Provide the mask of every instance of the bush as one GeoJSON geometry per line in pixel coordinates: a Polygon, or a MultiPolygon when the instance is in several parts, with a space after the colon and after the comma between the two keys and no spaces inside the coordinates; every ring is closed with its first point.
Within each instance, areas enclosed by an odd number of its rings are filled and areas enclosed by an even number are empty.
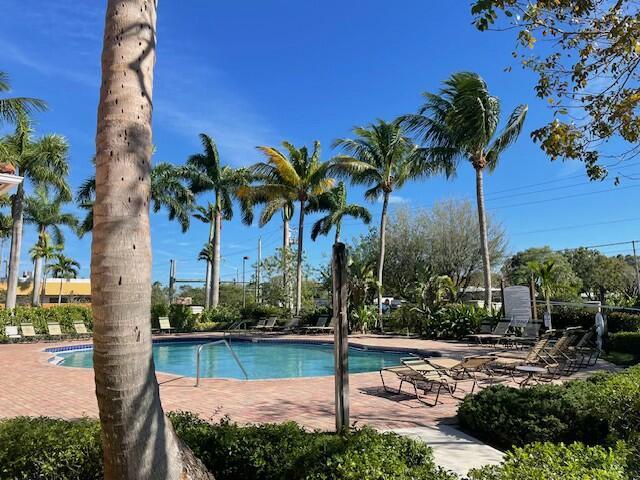
{"type": "Polygon", "coordinates": [[[154,304],[151,308],[151,325],[153,329],[159,329],[159,317],[165,317],[169,316],[169,304],[154,304]]]}
{"type": "Polygon", "coordinates": [[[240,309],[240,315],[242,319],[258,320],[273,316],[284,318],[288,318],[291,314],[288,309],[266,304],[250,304],[245,307],[240,309]]]}
{"type": "MultiPolygon", "coordinates": [[[[226,420],[213,425],[187,413],[169,414],[177,434],[184,440],[215,476],[217,480],[281,480],[326,480],[331,479],[354,480],[452,480],[456,477],[435,467],[430,447],[426,445],[392,434],[382,434],[366,427],[344,436],[317,432],[308,432],[293,422],[240,427],[226,420]]],[[[31,479],[81,480],[102,478],[102,459],[99,424],[93,420],[70,421],[23,417],[0,421],[0,478],[31,479]]]]}
{"type": "Polygon", "coordinates": [[[472,396],[467,396],[458,409],[458,415],[462,426],[479,438],[502,448],[521,447],[528,443],[549,441],[569,443],[579,441],[589,444],[610,444],[618,440],[628,440],[640,427],[640,366],[630,368],[618,374],[598,374],[586,380],[568,382],[562,385],[540,385],[525,389],[516,389],[503,386],[492,386],[472,396]]]}
{"type": "Polygon", "coordinates": [[[189,332],[193,331],[196,321],[196,316],[192,313],[189,305],[172,304],[169,308],[168,316],[172,327],[179,331],[189,332]]]}
{"type": "Polygon", "coordinates": [[[607,327],[609,333],[628,332],[640,332],[640,315],[621,312],[612,312],[607,315],[607,327]]]}
{"type": "Polygon", "coordinates": [[[240,319],[240,314],[238,310],[232,307],[223,306],[219,306],[215,308],[204,310],[198,319],[198,323],[209,323],[230,324],[240,319]]]}
{"type": "Polygon", "coordinates": [[[452,303],[443,306],[428,314],[418,310],[413,305],[404,305],[391,313],[385,320],[385,329],[400,332],[409,331],[431,339],[460,339],[479,330],[480,324],[487,319],[492,319],[491,315],[485,309],[471,305],[452,303]]]}
{"type": "Polygon", "coordinates": [[[74,321],[82,321],[90,331],[93,326],[91,308],[86,306],[72,305],[74,306],[59,306],[47,308],[39,307],[17,307],[13,310],[4,309],[0,310],[0,339],[4,339],[4,329],[5,325],[14,325],[18,326],[22,323],[33,323],[36,333],[41,334],[47,334],[47,322],[56,322],[60,323],[62,332],[66,334],[75,334],[75,330],[73,326],[74,321]]]}
{"type": "Polygon", "coordinates": [[[10,420],[0,421],[0,479],[10,479],[85,480],[103,478],[102,455],[99,424],[92,420],[85,419],[73,422],[40,417],[39,418],[19,417],[10,420]]]}
{"type": "Polygon", "coordinates": [[[629,478],[625,470],[625,462],[628,452],[623,444],[618,445],[615,449],[607,449],[600,447],[588,447],[579,443],[574,443],[570,445],[546,443],[535,443],[522,448],[517,448],[512,452],[508,452],[504,461],[500,466],[487,466],[469,473],[469,480],[538,480],[542,479],[583,480],[625,480],[629,478]]]}
{"type": "Polygon", "coordinates": [[[628,353],[636,355],[640,355],[640,332],[620,332],[618,333],[610,334],[608,338],[607,350],[624,353],[628,353]]]}
{"type": "MultiPolygon", "coordinates": [[[[585,329],[592,327],[595,323],[596,309],[567,307],[563,306],[552,306],[552,317],[553,327],[556,329],[563,329],[570,327],[578,326],[585,329]]],[[[542,318],[543,312],[543,307],[538,307],[539,318],[542,318]]]]}

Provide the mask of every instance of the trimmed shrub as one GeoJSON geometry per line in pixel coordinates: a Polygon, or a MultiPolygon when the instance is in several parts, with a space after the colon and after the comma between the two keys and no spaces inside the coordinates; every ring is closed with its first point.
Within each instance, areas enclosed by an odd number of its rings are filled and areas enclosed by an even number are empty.
{"type": "Polygon", "coordinates": [[[156,304],[151,306],[151,325],[153,329],[159,329],[159,317],[164,317],[169,316],[169,304],[156,304]]]}
{"type": "Polygon", "coordinates": [[[67,306],[59,306],[47,308],[37,307],[17,307],[12,310],[4,309],[0,310],[0,339],[4,339],[4,325],[14,325],[18,326],[22,323],[33,323],[36,333],[41,334],[47,334],[47,322],[56,322],[60,323],[62,332],[66,334],[75,334],[73,326],[74,321],[82,321],[87,327],[91,331],[93,326],[91,308],[87,306],[71,305],[67,306]]]}
{"type": "Polygon", "coordinates": [[[240,309],[240,314],[241,318],[245,319],[258,320],[273,316],[284,318],[288,318],[291,314],[288,309],[266,304],[250,304],[245,307],[240,309]]]}
{"type": "Polygon", "coordinates": [[[621,312],[612,312],[607,315],[607,327],[609,333],[628,332],[640,332],[640,315],[621,312]]]}
{"type": "MultiPolygon", "coordinates": [[[[226,420],[213,425],[188,413],[173,413],[170,417],[177,433],[191,448],[218,480],[327,480],[331,479],[352,480],[453,480],[458,477],[435,467],[431,450],[427,445],[392,434],[382,434],[366,427],[343,436],[328,433],[308,432],[293,422],[240,427],[226,420]]],[[[99,423],[91,420],[83,420],[74,422],[44,418],[21,418],[0,421],[0,478],[16,479],[89,480],[102,478],[102,460],[99,423]]]]}
{"type": "Polygon", "coordinates": [[[580,443],[569,444],[535,443],[522,448],[517,448],[512,452],[508,452],[502,464],[498,466],[487,466],[469,473],[468,480],[539,480],[543,479],[572,480],[626,480],[630,478],[625,469],[628,452],[623,444],[617,445],[615,449],[607,449],[600,447],[588,447],[580,443]]]}
{"type": "Polygon", "coordinates": [[[640,332],[620,332],[618,333],[610,334],[608,338],[607,350],[624,353],[628,353],[636,355],[640,355],[640,332]]]}
{"type": "Polygon", "coordinates": [[[205,310],[200,315],[198,319],[198,323],[207,323],[230,324],[240,319],[240,314],[238,310],[232,307],[222,306],[217,306],[219,307],[205,310]]]}
{"type": "Polygon", "coordinates": [[[178,331],[182,331],[189,332],[193,330],[196,322],[196,316],[192,313],[189,305],[172,304],[169,308],[169,319],[172,326],[174,328],[178,331]]]}
{"type": "Polygon", "coordinates": [[[102,453],[99,424],[95,421],[86,419],[72,422],[41,417],[20,417],[9,420],[0,421],[0,478],[28,480],[35,479],[58,480],[90,480],[103,478],[102,453]]]}
{"type": "MultiPolygon", "coordinates": [[[[596,310],[594,309],[559,306],[552,306],[552,317],[553,327],[556,329],[564,329],[568,327],[573,327],[578,326],[586,329],[592,327],[595,323],[596,310]]],[[[538,311],[540,319],[542,317],[544,308],[540,305],[538,311]]]]}
{"type": "Polygon", "coordinates": [[[500,386],[489,387],[475,395],[466,397],[458,409],[458,416],[463,427],[479,438],[504,449],[539,441],[566,442],[580,441],[590,445],[609,444],[618,440],[628,440],[640,427],[640,365],[616,374],[597,374],[587,380],[568,382],[562,385],[540,385],[525,389],[517,389],[500,386]]]}

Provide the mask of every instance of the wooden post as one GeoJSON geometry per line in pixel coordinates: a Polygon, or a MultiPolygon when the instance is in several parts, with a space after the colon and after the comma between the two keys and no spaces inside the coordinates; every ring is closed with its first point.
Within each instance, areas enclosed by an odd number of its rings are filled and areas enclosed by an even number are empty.
{"type": "Polygon", "coordinates": [[[536,292],[535,281],[533,276],[532,274],[530,281],[530,297],[531,295],[532,308],[533,320],[537,321],[538,319],[537,313],[536,292]]]}
{"type": "Polygon", "coordinates": [[[340,433],[349,430],[349,383],[348,360],[348,341],[347,298],[348,294],[347,277],[347,263],[346,248],[343,243],[337,243],[333,246],[332,267],[333,293],[333,314],[335,319],[334,336],[335,391],[335,409],[336,431],[340,433]]]}

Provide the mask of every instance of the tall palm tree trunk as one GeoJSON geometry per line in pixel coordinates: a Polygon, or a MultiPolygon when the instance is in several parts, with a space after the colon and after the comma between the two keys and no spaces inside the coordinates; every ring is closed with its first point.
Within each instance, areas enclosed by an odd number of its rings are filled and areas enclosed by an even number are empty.
{"type": "Polygon", "coordinates": [[[154,366],[149,312],[151,300],[151,251],[149,217],[152,105],[151,101],[156,42],[156,0],[108,0],[102,57],[102,75],[96,139],[96,193],[91,265],[92,302],[94,322],[93,359],[104,456],[104,475],[106,480],[194,479],[211,477],[188,449],[182,445],[162,409],[154,366]]]}
{"type": "Polygon", "coordinates": [[[482,168],[475,168],[476,176],[476,184],[477,204],[480,235],[481,252],[483,264],[484,290],[485,290],[484,298],[485,308],[491,309],[492,305],[492,294],[490,257],[489,250],[486,217],[484,200],[483,183],[483,172],[482,168]]]}
{"type": "Polygon", "coordinates": [[[296,278],[296,299],[295,314],[299,315],[301,311],[302,301],[302,261],[303,249],[304,227],[304,219],[305,215],[304,208],[304,201],[300,200],[300,207],[297,248],[296,278]]]}
{"type": "Polygon", "coordinates": [[[18,187],[12,201],[12,218],[13,222],[11,244],[9,258],[9,270],[7,284],[7,290],[5,306],[8,309],[15,308],[16,304],[21,247],[23,232],[24,193],[24,186],[22,182],[18,187]]]}
{"type": "Polygon", "coordinates": [[[47,275],[48,265],[46,259],[43,259],[43,277],[41,293],[40,301],[40,305],[44,305],[46,297],[47,275]]]}
{"type": "Polygon", "coordinates": [[[283,235],[282,258],[282,268],[283,290],[285,298],[286,307],[290,310],[291,308],[291,304],[289,292],[288,265],[288,253],[290,241],[290,229],[289,220],[283,218],[283,235]]]}
{"type": "Polygon", "coordinates": [[[62,297],[62,289],[63,281],[62,283],[63,278],[61,276],[60,281],[60,283],[58,299],[58,305],[62,304],[61,303],[62,297]]]}
{"type": "Polygon", "coordinates": [[[378,313],[380,329],[384,330],[382,315],[382,293],[384,261],[385,257],[386,235],[386,228],[388,207],[390,192],[384,192],[382,210],[381,214],[379,248],[378,275],[378,313]]]}
{"type": "Polygon", "coordinates": [[[218,207],[214,219],[214,236],[213,240],[214,248],[214,255],[212,267],[211,282],[211,295],[210,304],[211,308],[217,308],[219,301],[220,275],[220,262],[221,230],[222,216],[218,207]]]}
{"type": "MultiPolygon", "coordinates": [[[[205,295],[205,309],[209,309],[211,304],[211,289],[212,267],[212,263],[209,259],[206,262],[205,295]]],[[[210,245],[213,240],[214,234],[214,223],[212,218],[209,224],[209,234],[208,241],[210,245]]]]}
{"type": "Polygon", "coordinates": [[[41,302],[40,301],[41,296],[42,280],[43,265],[44,259],[41,257],[37,257],[34,261],[33,284],[32,298],[31,302],[32,306],[40,306],[41,302]]]}
{"type": "Polygon", "coordinates": [[[334,243],[336,243],[336,244],[340,242],[341,224],[341,221],[338,221],[335,228],[336,230],[335,235],[335,239],[334,243]]]}

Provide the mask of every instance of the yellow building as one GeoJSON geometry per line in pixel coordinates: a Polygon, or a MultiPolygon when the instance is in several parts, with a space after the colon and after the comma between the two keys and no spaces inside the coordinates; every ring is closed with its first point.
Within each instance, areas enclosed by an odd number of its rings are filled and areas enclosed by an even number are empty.
{"type": "MultiPolygon", "coordinates": [[[[46,281],[43,304],[57,304],[60,295],[61,303],[81,303],[86,304],[91,302],[91,284],[89,278],[67,279],[48,278],[46,281]]],[[[33,285],[33,279],[20,279],[17,292],[19,304],[28,304],[31,300],[33,285]]],[[[5,280],[0,283],[0,289],[6,293],[7,285],[5,280]]]]}

